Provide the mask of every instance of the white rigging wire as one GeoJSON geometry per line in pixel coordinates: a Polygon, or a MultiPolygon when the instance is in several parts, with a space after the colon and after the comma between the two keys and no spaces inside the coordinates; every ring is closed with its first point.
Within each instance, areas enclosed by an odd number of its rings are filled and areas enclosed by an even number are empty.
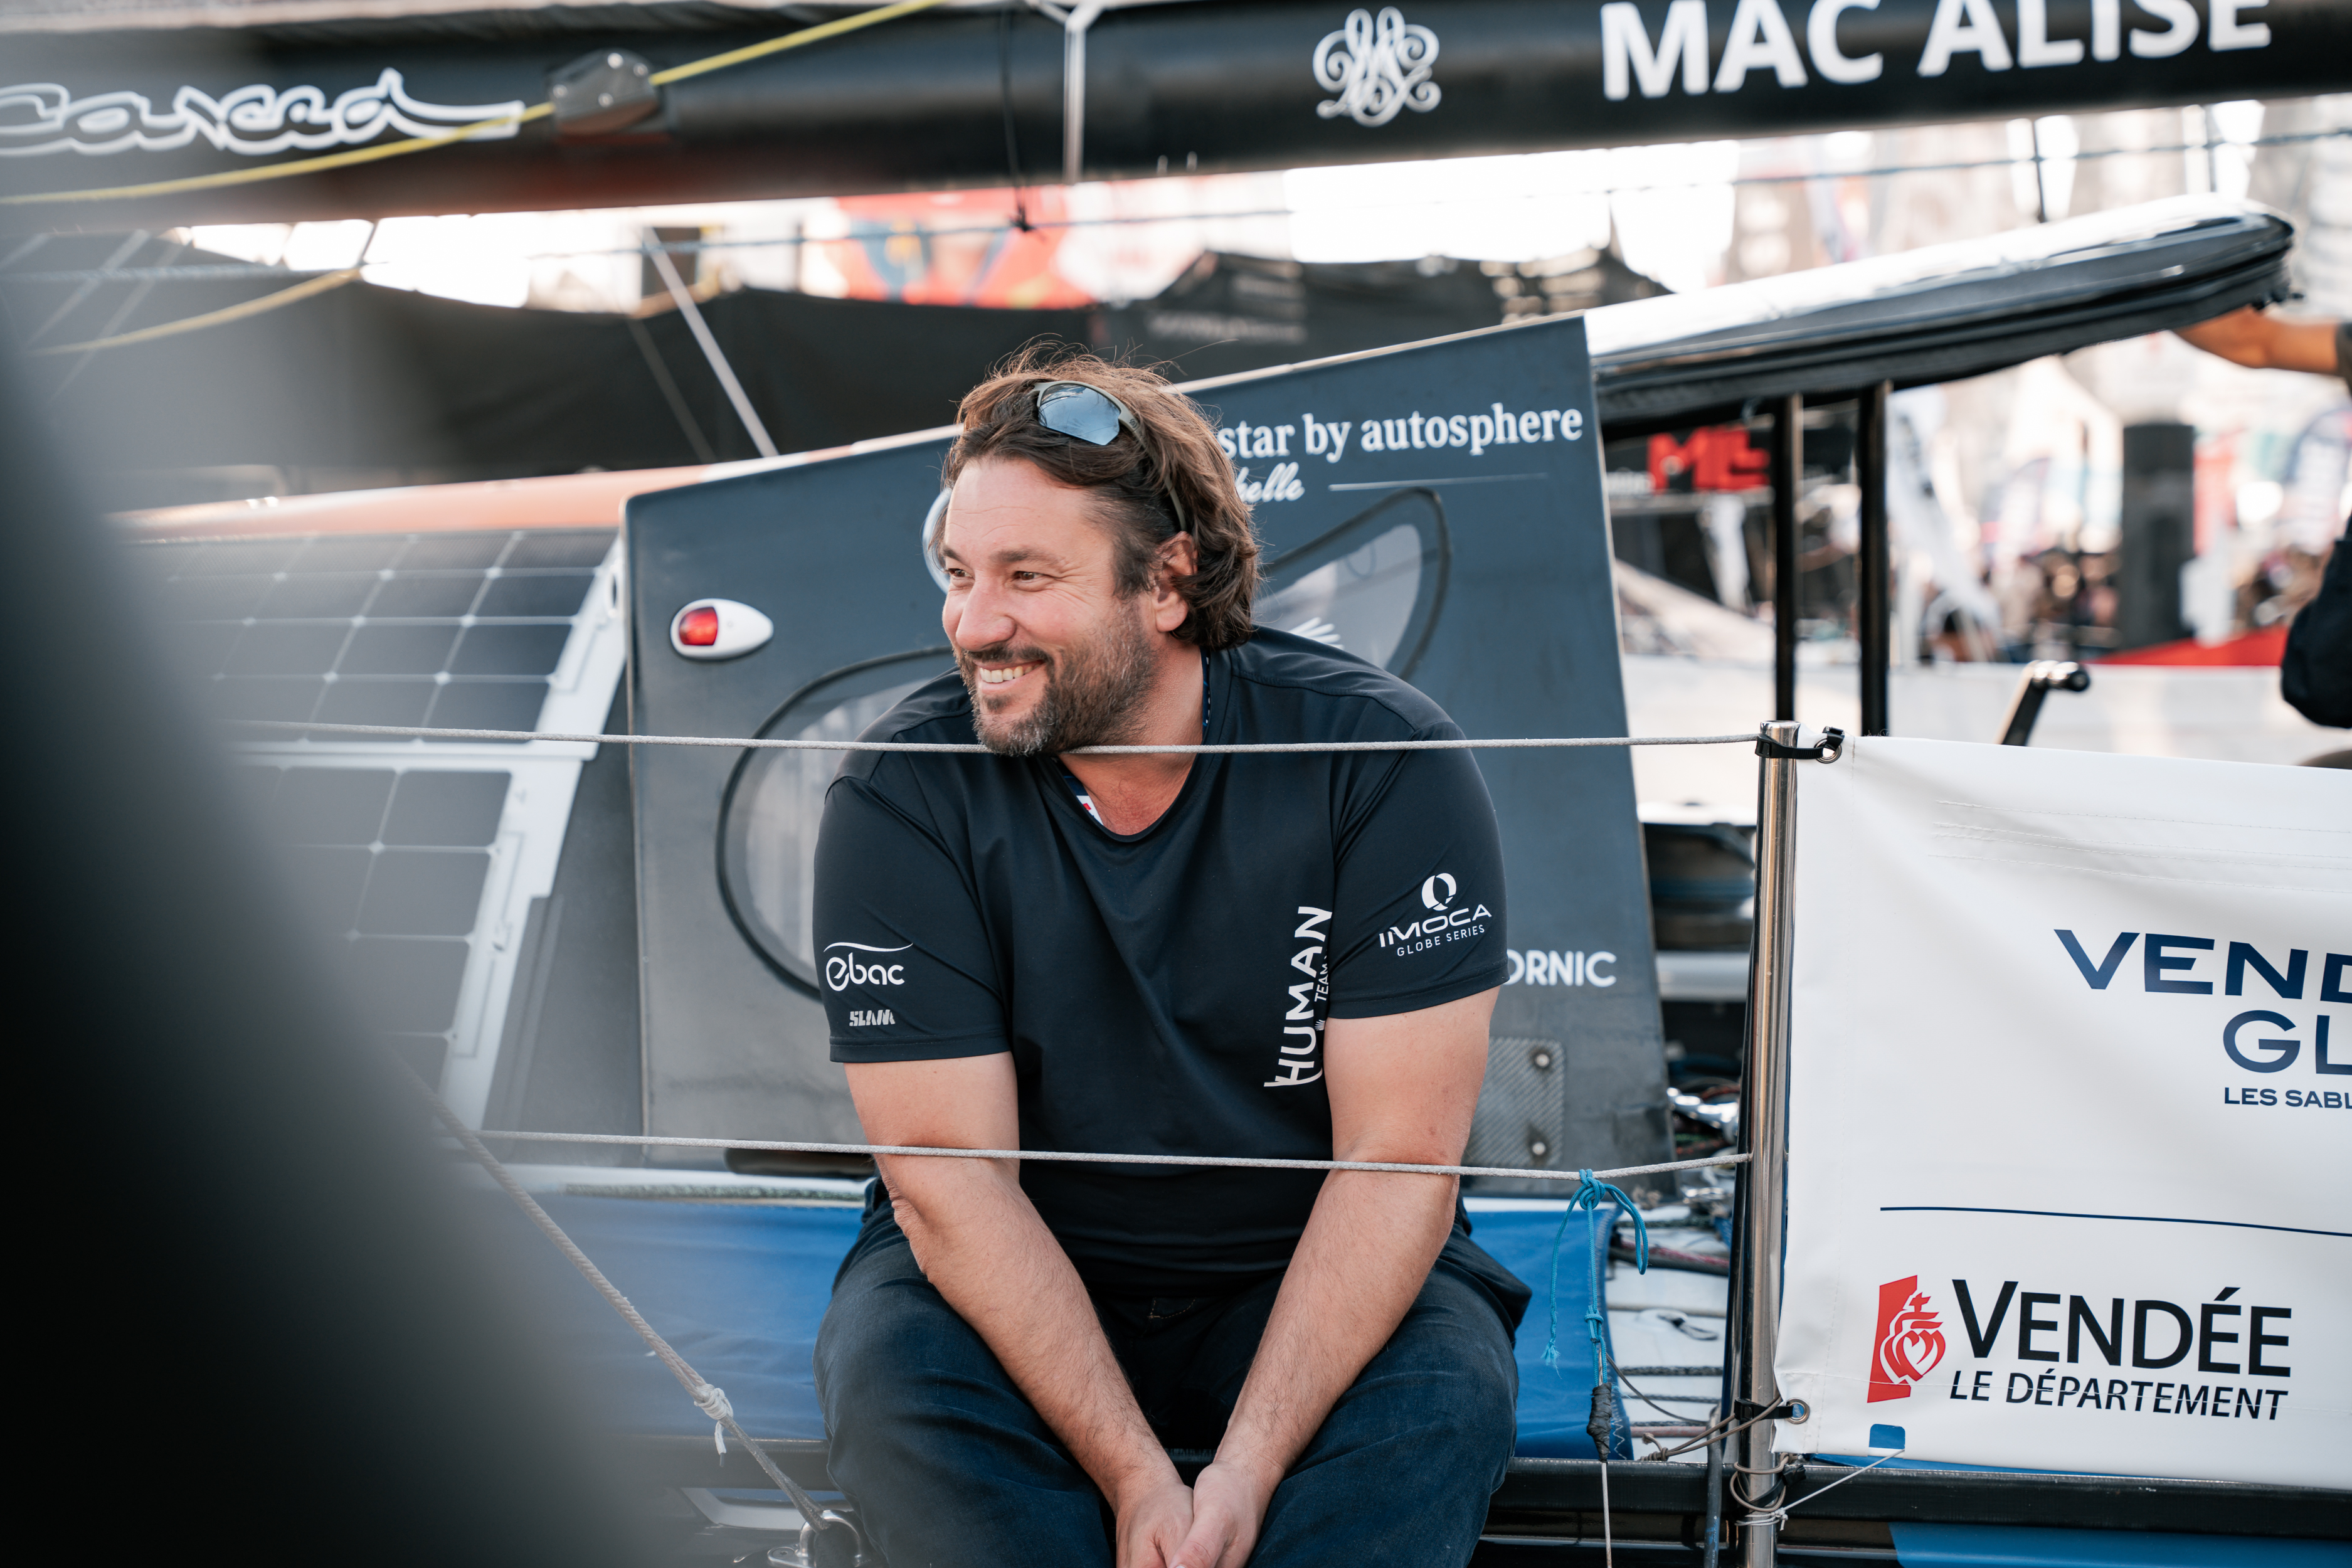
{"type": "MultiPolygon", "coordinates": [[[[1318,1171],[1349,1171],[1459,1176],[1475,1175],[1578,1182],[1586,1174],[1582,1171],[1423,1163],[1231,1156],[1087,1152],[692,1137],[484,1130],[479,1138],[530,1143],[593,1143],[647,1147],[702,1148],[838,1155],[928,1156],[1027,1162],[1318,1171]]],[[[1596,1180],[1742,1164],[1752,1157],[1746,1152],[1591,1172],[1596,1180]]]]}
{"type": "MultiPolygon", "coordinates": [[[[240,728],[291,732],[316,737],[374,737],[507,742],[547,742],[625,745],[657,745],[758,750],[859,752],[1002,755],[976,743],[806,740],[556,732],[322,723],[296,721],[239,719],[227,721],[240,728]]],[[[1295,754],[1321,752],[1589,748],[1754,743],[1758,737],[1753,731],[1701,736],[1461,739],[1146,745],[1097,745],[1073,749],[1071,755],[1224,754],[1295,754]]]]}

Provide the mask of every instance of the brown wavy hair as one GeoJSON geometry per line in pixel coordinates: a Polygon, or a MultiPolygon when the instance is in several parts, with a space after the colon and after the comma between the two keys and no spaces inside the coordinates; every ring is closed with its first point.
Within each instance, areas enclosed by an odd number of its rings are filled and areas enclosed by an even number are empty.
{"type": "Polygon", "coordinates": [[[964,397],[958,411],[961,433],[945,460],[941,481],[950,489],[969,464],[999,456],[1025,460],[1055,482],[1097,492],[1101,520],[1114,535],[1117,591],[1130,597],[1150,588],[1159,549],[1180,531],[1192,534],[1197,570],[1175,584],[1190,612],[1173,635],[1212,652],[1241,645],[1252,636],[1252,601],[1259,583],[1259,543],[1209,416],[1150,369],[1047,346],[1023,350],[964,397]],[[1143,437],[1123,427],[1114,442],[1100,447],[1049,429],[1037,421],[1034,390],[1055,380],[1083,383],[1115,397],[1134,415],[1143,437]]]}

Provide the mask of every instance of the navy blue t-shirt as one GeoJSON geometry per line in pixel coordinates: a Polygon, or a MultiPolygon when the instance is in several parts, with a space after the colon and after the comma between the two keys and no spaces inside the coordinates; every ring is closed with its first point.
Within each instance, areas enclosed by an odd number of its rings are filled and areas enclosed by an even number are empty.
{"type": "MultiPolygon", "coordinates": [[[[1197,756],[1176,801],[1142,833],[1116,836],[1086,813],[1055,759],[854,752],[829,790],[816,859],[814,929],[835,1061],[867,1063],[1012,1053],[1024,1149],[1331,1158],[1322,1039],[1325,1020],[1413,1012],[1500,985],[1506,977],[1504,878],[1493,806],[1471,753],[1455,752],[1197,756]]],[[[1110,1290],[1201,1295],[1233,1289],[1286,1265],[1322,1182],[1321,1173],[1024,1163],[1022,1185],[1087,1284],[1110,1290]]],[[[1375,666],[1308,639],[1263,629],[1244,647],[1208,656],[1209,742],[1454,738],[1461,733],[1432,700],[1375,666]]],[[[953,673],[924,686],[866,731],[866,739],[970,742],[975,738],[966,688],[953,673]]]]}

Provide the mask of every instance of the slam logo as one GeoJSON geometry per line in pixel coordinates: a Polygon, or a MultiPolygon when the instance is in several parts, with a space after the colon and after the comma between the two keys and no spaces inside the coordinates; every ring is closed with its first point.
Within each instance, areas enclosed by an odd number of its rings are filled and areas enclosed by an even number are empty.
{"type": "Polygon", "coordinates": [[[1917,1276],[1883,1284],[1879,1290],[1879,1304],[1866,1403],[1909,1397],[1914,1384],[1924,1379],[1944,1358],[1947,1344],[1937,1315],[1929,1308],[1929,1294],[1917,1290],[1917,1276]]]}

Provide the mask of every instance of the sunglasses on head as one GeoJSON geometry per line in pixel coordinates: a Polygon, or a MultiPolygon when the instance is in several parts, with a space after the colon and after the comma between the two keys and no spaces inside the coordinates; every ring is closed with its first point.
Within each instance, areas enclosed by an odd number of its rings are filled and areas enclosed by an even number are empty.
{"type": "Polygon", "coordinates": [[[1044,384],[1036,392],[1036,412],[1039,422],[1049,429],[1095,446],[1108,446],[1117,439],[1122,427],[1135,434],[1139,444],[1142,440],[1139,426],[1127,405],[1101,390],[1084,383],[1059,381],[1044,384]]]}
{"type": "MultiPolygon", "coordinates": [[[[1123,403],[1097,387],[1079,382],[1055,381],[1044,384],[1036,391],[1036,414],[1040,425],[1059,434],[1099,447],[1114,443],[1122,428],[1134,435],[1139,445],[1145,444],[1139,423],[1123,403]]],[[[930,574],[944,592],[950,586],[936,554],[939,533],[952,494],[943,489],[931,504],[922,528],[923,553],[930,574]]],[[[1170,490],[1163,489],[1180,531],[1190,531],[1181,501],[1170,490]]]]}
{"type": "MultiPolygon", "coordinates": [[[[1123,403],[1095,386],[1073,381],[1055,381],[1044,384],[1036,391],[1036,413],[1039,423],[1050,430],[1095,446],[1108,446],[1117,439],[1122,428],[1134,435],[1139,446],[1146,445],[1139,422],[1123,403]]],[[[1162,489],[1180,531],[1189,531],[1189,523],[1181,501],[1171,489],[1162,489]]]]}

